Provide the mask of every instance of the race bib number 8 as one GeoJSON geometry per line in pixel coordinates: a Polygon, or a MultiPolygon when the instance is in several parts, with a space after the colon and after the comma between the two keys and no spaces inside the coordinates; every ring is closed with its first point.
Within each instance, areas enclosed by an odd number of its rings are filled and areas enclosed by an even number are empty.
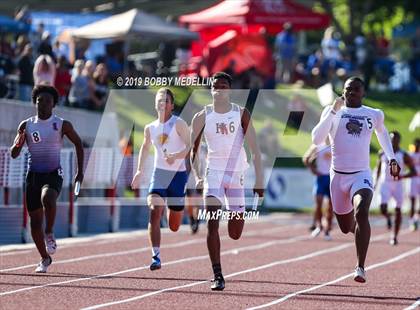
{"type": "Polygon", "coordinates": [[[33,143],[38,143],[42,141],[41,138],[39,131],[35,131],[31,133],[31,136],[33,143]]]}

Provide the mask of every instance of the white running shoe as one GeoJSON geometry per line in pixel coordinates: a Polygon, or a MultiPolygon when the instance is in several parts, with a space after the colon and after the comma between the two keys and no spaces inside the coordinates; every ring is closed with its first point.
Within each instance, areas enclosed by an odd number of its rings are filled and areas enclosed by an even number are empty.
{"type": "Polygon", "coordinates": [[[354,280],[357,282],[361,283],[365,283],[366,281],[366,274],[364,268],[357,266],[354,273],[354,280]]]}
{"type": "Polygon", "coordinates": [[[392,235],[389,242],[391,244],[389,245],[396,246],[398,243],[397,237],[393,236],[392,235]]]}
{"type": "Polygon", "coordinates": [[[50,256],[47,258],[42,259],[35,270],[36,273],[46,273],[49,266],[51,265],[52,261],[51,257],[50,256]]]}
{"type": "Polygon", "coordinates": [[[332,239],[332,238],[329,232],[327,230],[324,235],[324,240],[327,241],[331,241],[332,239]]]}
{"type": "Polygon", "coordinates": [[[321,228],[320,227],[316,227],[311,233],[312,238],[314,238],[318,236],[321,232],[321,228]]]}
{"type": "Polygon", "coordinates": [[[48,254],[52,255],[55,254],[57,247],[56,241],[54,236],[51,232],[51,234],[47,234],[45,238],[46,244],[46,249],[48,253],[48,254]]]}

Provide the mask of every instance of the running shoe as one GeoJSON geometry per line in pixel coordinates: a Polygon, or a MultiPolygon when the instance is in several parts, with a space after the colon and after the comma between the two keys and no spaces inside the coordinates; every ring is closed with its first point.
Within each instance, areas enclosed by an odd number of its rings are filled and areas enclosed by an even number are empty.
{"type": "Polygon", "coordinates": [[[219,275],[215,275],[215,277],[211,282],[211,290],[217,291],[221,291],[224,290],[225,286],[225,281],[222,274],[217,274],[219,275]]]}
{"type": "Polygon", "coordinates": [[[362,267],[357,266],[354,273],[354,280],[357,282],[361,283],[365,283],[366,281],[366,274],[364,268],[362,267]]]}
{"type": "Polygon", "coordinates": [[[36,273],[46,273],[48,268],[51,264],[52,263],[52,259],[49,255],[47,258],[43,258],[35,270],[36,273]]]}
{"type": "Polygon", "coordinates": [[[199,220],[197,219],[192,219],[191,222],[191,230],[193,234],[196,234],[198,232],[199,224],[199,220]]]}
{"type": "Polygon", "coordinates": [[[389,245],[396,246],[398,243],[397,237],[393,236],[392,236],[389,242],[391,244],[389,245]]]}
{"type": "Polygon", "coordinates": [[[161,268],[161,261],[159,257],[160,256],[153,256],[152,259],[152,264],[150,266],[150,270],[156,270],[161,268]]]}
{"type": "Polygon", "coordinates": [[[312,238],[313,238],[317,237],[321,232],[323,230],[319,227],[316,227],[311,233],[312,238]]]}
{"type": "Polygon", "coordinates": [[[331,241],[332,239],[331,235],[330,235],[329,231],[326,231],[324,235],[324,240],[327,241],[331,241]]]}
{"type": "Polygon", "coordinates": [[[51,234],[47,234],[45,238],[46,244],[46,249],[48,253],[48,254],[52,255],[55,254],[57,247],[56,241],[54,236],[53,233],[49,233],[51,234]]]}

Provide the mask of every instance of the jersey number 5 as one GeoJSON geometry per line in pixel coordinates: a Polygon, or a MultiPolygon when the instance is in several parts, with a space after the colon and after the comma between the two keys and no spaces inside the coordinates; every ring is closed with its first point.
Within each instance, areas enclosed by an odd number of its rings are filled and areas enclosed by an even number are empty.
{"type": "Polygon", "coordinates": [[[373,125],[372,123],[372,119],[371,118],[367,118],[368,128],[368,129],[372,129],[373,125]]]}
{"type": "Polygon", "coordinates": [[[40,133],[37,131],[36,131],[31,134],[31,135],[33,143],[37,143],[41,142],[41,140],[40,133]]]}

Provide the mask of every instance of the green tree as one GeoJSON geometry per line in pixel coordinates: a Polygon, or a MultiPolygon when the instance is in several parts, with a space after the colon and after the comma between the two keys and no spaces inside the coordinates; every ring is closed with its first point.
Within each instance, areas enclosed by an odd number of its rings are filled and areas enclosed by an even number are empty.
{"type": "Polygon", "coordinates": [[[382,30],[389,39],[393,27],[404,22],[410,22],[420,15],[420,1],[406,0],[318,0],[317,8],[321,7],[324,11],[330,15],[332,19],[332,23],[339,32],[343,34],[345,42],[351,39],[360,32],[366,33],[371,32],[380,33],[382,30]]]}

